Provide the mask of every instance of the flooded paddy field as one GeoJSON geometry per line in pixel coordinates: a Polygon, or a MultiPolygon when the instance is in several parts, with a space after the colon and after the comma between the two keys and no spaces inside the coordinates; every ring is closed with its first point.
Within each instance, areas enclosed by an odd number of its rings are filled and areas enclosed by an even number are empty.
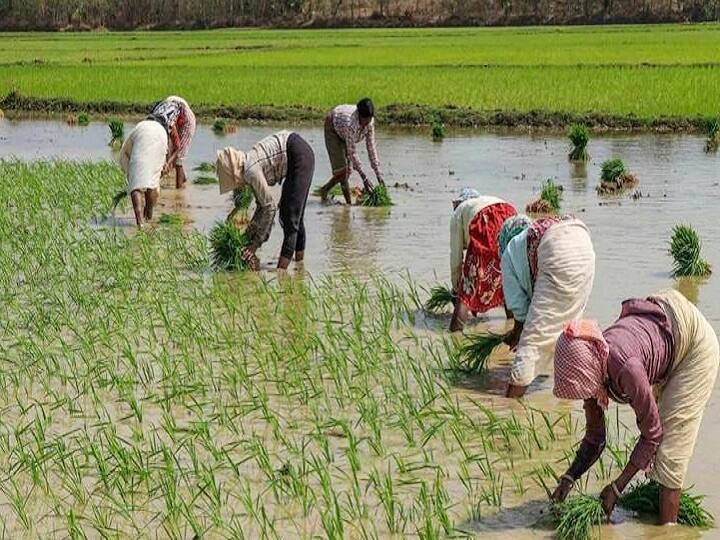
{"type": "MultiPolygon", "coordinates": [[[[7,537],[110,537],[307,538],[442,537],[450,533],[496,538],[551,538],[543,485],[554,487],[553,472],[562,473],[583,425],[577,409],[551,397],[551,379],[541,380],[522,403],[501,397],[509,354],[500,350],[486,376],[466,377],[447,371],[456,346],[444,333],[449,318],[426,316],[418,306],[427,296],[422,287],[449,282],[448,229],[452,196],[464,185],[504,198],[520,209],[536,197],[543,179],[554,178],[564,189],[562,210],[577,215],[590,226],[597,255],[596,279],[588,315],[608,324],[618,313],[621,300],[677,285],[692,298],[717,330],[720,326],[717,279],[679,284],[670,278],[669,236],[675,223],[693,224],[704,240],[703,254],[713,264],[720,260],[716,199],[720,191],[720,158],[703,151],[703,137],[688,135],[597,135],[588,146],[593,160],[580,169],[567,163],[568,144],[562,135],[508,132],[456,132],[437,144],[418,131],[380,130],[377,143],[388,183],[409,186],[390,190],[396,205],[389,209],[347,208],[310,198],[306,212],[307,262],[283,279],[270,270],[255,277],[209,273],[204,233],[227,214],[231,202],[212,185],[162,189],[158,213],[181,213],[188,222],[184,228],[155,226],[146,234],[135,234],[129,208],[108,219],[109,198],[124,184],[119,170],[112,165],[28,164],[52,158],[95,162],[114,159],[106,124],[72,127],[53,120],[0,121],[0,157],[23,160],[0,165],[0,200],[4,206],[0,272],[6,315],[0,335],[6,358],[0,370],[2,419],[0,462],[6,472],[0,499],[7,537]],[[619,156],[639,179],[640,198],[597,198],[600,163],[619,156]]],[[[720,516],[720,481],[713,475],[720,403],[716,392],[710,402],[687,481],[708,496],[709,509],[720,516]]],[[[608,451],[583,487],[594,494],[617,473],[637,431],[630,411],[612,406],[609,417],[619,464],[608,451]]],[[[227,144],[245,148],[280,126],[241,126],[236,133],[217,137],[208,126],[199,126],[188,160],[188,171],[227,144]]],[[[623,523],[602,529],[605,538],[692,538],[717,534],[681,528],[657,528],[618,513],[623,523]]],[[[297,126],[316,151],[315,186],[327,180],[329,169],[320,128],[297,126]]],[[[259,254],[266,268],[273,267],[281,239],[279,226],[259,254]]],[[[472,328],[501,329],[506,321],[494,311],[472,328]]]]}

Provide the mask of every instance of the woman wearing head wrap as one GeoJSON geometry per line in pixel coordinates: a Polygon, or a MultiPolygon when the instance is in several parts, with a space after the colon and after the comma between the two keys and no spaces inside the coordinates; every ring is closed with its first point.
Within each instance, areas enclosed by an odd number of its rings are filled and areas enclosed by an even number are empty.
{"type": "Polygon", "coordinates": [[[163,170],[163,174],[168,172],[174,165],[176,174],[176,188],[182,188],[186,181],[186,177],[183,166],[184,161],[196,129],[196,121],[195,116],[187,101],[179,96],[170,96],[154,105],[147,119],[157,122],[166,130],[169,140],[168,150],[163,170]]]}
{"type": "Polygon", "coordinates": [[[681,491],[706,404],[714,387],[720,355],[716,333],[699,311],[677,291],[669,290],[645,299],[632,299],[624,301],[619,319],[603,333],[594,321],[575,321],[568,324],[558,340],[555,353],[555,396],[562,399],[583,400],[587,423],[585,436],[569,469],[562,477],[552,497],[556,501],[564,500],[577,479],[597,461],[605,446],[605,430],[604,413],[610,398],[619,403],[629,403],[636,415],[640,436],[628,463],[618,478],[602,491],[601,496],[606,513],[611,513],[621,493],[638,471],[643,470],[660,485],[659,524],[674,523],[677,518],[681,491]],[[656,402],[653,387],[661,395],[656,402]]]}
{"type": "Polygon", "coordinates": [[[251,244],[243,253],[247,260],[253,259],[256,251],[269,237],[277,208],[270,186],[282,183],[282,192],[279,205],[280,222],[284,232],[284,237],[277,268],[286,269],[294,255],[297,262],[304,260],[305,241],[304,213],[314,170],[314,154],[308,143],[299,134],[288,131],[282,131],[260,140],[246,153],[228,147],[218,152],[216,165],[221,193],[250,186],[256,201],[256,210],[246,230],[251,244]]]}
{"type": "Polygon", "coordinates": [[[537,364],[550,362],[554,344],[566,321],[578,318],[582,315],[590,295],[594,276],[595,256],[588,228],[579,220],[566,216],[540,219],[509,240],[501,258],[503,289],[507,308],[512,312],[515,326],[505,341],[515,353],[506,397],[521,397],[535,377],[537,364]]]}
{"type": "Polygon", "coordinates": [[[469,312],[483,313],[493,308],[503,305],[502,280],[497,245],[498,234],[504,222],[510,217],[517,214],[513,206],[496,197],[482,196],[475,190],[466,187],[453,202],[453,212],[450,222],[450,241],[451,247],[450,260],[452,287],[456,298],[454,314],[450,324],[450,331],[462,331],[469,312]]]}

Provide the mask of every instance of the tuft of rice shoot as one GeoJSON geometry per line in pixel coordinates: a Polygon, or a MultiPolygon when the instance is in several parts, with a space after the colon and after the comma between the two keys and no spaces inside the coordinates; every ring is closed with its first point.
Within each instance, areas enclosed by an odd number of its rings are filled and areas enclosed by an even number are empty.
{"type": "Polygon", "coordinates": [[[601,183],[597,188],[597,192],[602,195],[608,195],[615,194],[635,185],[638,183],[637,178],[627,170],[623,161],[618,158],[615,158],[604,161],[601,168],[601,183]]]}
{"type": "Polygon", "coordinates": [[[438,141],[442,140],[445,136],[445,127],[440,115],[436,112],[433,112],[433,118],[431,128],[431,133],[433,141],[438,141]]]}
{"type": "Polygon", "coordinates": [[[170,213],[172,214],[164,213],[159,217],[158,222],[159,224],[168,225],[181,225],[184,223],[184,219],[178,214],[170,213]]]}
{"type": "Polygon", "coordinates": [[[485,334],[476,334],[467,336],[468,341],[461,347],[459,352],[460,364],[461,369],[468,372],[478,374],[483,372],[487,367],[487,361],[492,352],[499,346],[502,345],[510,333],[502,334],[489,333],[485,334]]]}
{"type": "Polygon", "coordinates": [[[242,187],[233,190],[232,197],[235,209],[248,209],[253,200],[254,196],[252,190],[249,186],[242,187]]]}
{"type": "Polygon", "coordinates": [[[526,206],[526,210],[528,213],[539,214],[557,213],[560,209],[560,205],[562,198],[562,187],[558,185],[551,179],[547,179],[543,184],[539,200],[532,202],[526,206]]]}
{"type": "Polygon", "coordinates": [[[673,277],[704,277],[710,275],[712,271],[711,265],[701,257],[701,250],[702,244],[698,234],[691,226],[685,225],[678,225],[673,228],[673,232],[669,251],[674,260],[672,274],[673,277]]]}
{"type": "Polygon", "coordinates": [[[77,120],[79,126],[88,126],[90,121],[87,113],[80,113],[77,120]]]}
{"type": "Polygon", "coordinates": [[[113,142],[123,140],[124,138],[124,124],[121,120],[117,119],[111,119],[108,124],[111,134],[111,139],[113,142]]]}
{"type": "MultiPolygon", "coordinates": [[[[657,515],[659,511],[660,486],[656,481],[647,480],[633,485],[618,501],[619,506],[637,513],[641,513],[657,515]]],[[[682,491],[678,516],[678,523],[694,527],[707,528],[714,524],[714,517],[701,505],[705,497],[701,495],[691,495],[687,489],[682,491]]]]}
{"type": "Polygon", "coordinates": [[[393,204],[386,187],[382,184],[378,184],[369,191],[363,191],[359,201],[359,205],[367,207],[383,207],[390,206],[393,204]]]}
{"type": "Polygon", "coordinates": [[[720,144],[720,119],[716,118],[705,121],[705,130],[707,137],[705,144],[705,152],[716,152],[720,144]]]}
{"type": "Polygon", "coordinates": [[[120,190],[113,196],[111,206],[111,212],[113,212],[114,213],[117,207],[120,203],[122,201],[128,196],[128,191],[126,190],[120,190]]]}
{"type": "Polygon", "coordinates": [[[236,126],[231,122],[225,119],[219,118],[214,121],[212,129],[217,134],[221,134],[232,133],[236,131],[236,126]]]}
{"type": "Polygon", "coordinates": [[[216,166],[214,163],[208,162],[201,162],[200,164],[193,168],[194,171],[208,173],[212,173],[216,172],[216,166]]]}
{"type": "Polygon", "coordinates": [[[557,520],[556,533],[559,540],[589,540],[593,538],[593,529],[598,529],[606,519],[606,515],[599,498],[583,495],[572,497],[561,503],[553,504],[553,510],[557,520]]]}
{"type": "Polygon", "coordinates": [[[623,160],[618,158],[612,158],[602,163],[601,170],[601,181],[605,183],[617,183],[621,176],[627,172],[623,160]]]}
{"type": "Polygon", "coordinates": [[[251,265],[244,258],[241,251],[250,244],[249,239],[246,232],[229,223],[217,223],[210,232],[211,256],[212,265],[217,269],[229,271],[242,271],[250,269],[251,265]]]}
{"type": "Polygon", "coordinates": [[[581,124],[574,124],[569,128],[568,136],[573,146],[572,150],[569,154],[569,159],[572,161],[587,161],[591,158],[586,148],[589,141],[589,132],[586,126],[581,124]]]}
{"type": "Polygon", "coordinates": [[[197,185],[207,185],[216,184],[218,183],[218,179],[216,177],[207,175],[201,175],[194,180],[193,183],[197,185]]]}
{"type": "Polygon", "coordinates": [[[451,288],[443,285],[436,285],[430,289],[430,297],[424,306],[426,311],[433,313],[438,313],[443,310],[449,305],[455,303],[455,296],[451,288]]]}

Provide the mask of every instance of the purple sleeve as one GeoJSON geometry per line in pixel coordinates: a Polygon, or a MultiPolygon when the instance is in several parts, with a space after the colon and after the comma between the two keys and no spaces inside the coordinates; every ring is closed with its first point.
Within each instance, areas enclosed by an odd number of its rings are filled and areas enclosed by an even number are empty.
{"type": "Polygon", "coordinates": [[[630,457],[630,462],[641,470],[648,470],[653,462],[657,449],[663,439],[663,429],[656,402],[644,366],[638,360],[631,358],[626,363],[619,375],[617,381],[621,391],[627,398],[636,415],[637,424],[641,435],[630,457]]]}
{"type": "Polygon", "coordinates": [[[604,447],[606,442],[606,432],[605,427],[604,414],[602,410],[594,399],[585,400],[583,406],[586,418],[586,432],[583,440],[587,443],[594,447],[604,447]]]}

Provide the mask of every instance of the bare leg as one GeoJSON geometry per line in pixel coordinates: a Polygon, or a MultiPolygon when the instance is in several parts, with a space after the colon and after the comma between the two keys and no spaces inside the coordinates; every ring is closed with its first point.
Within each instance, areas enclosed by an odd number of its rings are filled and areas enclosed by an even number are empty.
{"type": "Polygon", "coordinates": [[[277,268],[280,269],[284,270],[288,268],[291,261],[288,257],[280,256],[278,262],[277,268]]]}
{"type": "Polygon", "coordinates": [[[140,228],[143,224],[143,211],[142,206],[143,199],[141,190],[133,190],[130,195],[132,204],[137,226],[140,228]]]}
{"type": "Polygon", "coordinates": [[[298,262],[302,262],[304,259],[304,250],[300,251],[296,251],[295,256],[295,261],[298,262]]]}
{"type": "Polygon", "coordinates": [[[158,198],[158,194],[157,190],[151,189],[147,189],[145,192],[145,211],[144,209],[145,219],[148,221],[152,220],[154,207],[156,203],[158,198]]]}
{"type": "Polygon", "coordinates": [[[347,169],[343,169],[339,171],[334,173],[332,177],[325,185],[321,187],[320,191],[322,200],[327,200],[328,195],[331,189],[338,183],[342,183],[347,175],[347,169]]]}
{"type": "Polygon", "coordinates": [[[349,169],[344,177],[341,182],[341,186],[342,190],[346,203],[346,204],[351,205],[352,203],[351,192],[349,182],[349,169]]]}
{"type": "Polygon", "coordinates": [[[452,332],[456,332],[464,330],[463,329],[469,313],[467,306],[460,300],[456,300],[455,307],[449,329],[451,333],[452,332]]]}
{"type": "Polygon", "coordinates": [[[681,489],[670,489],[660,485],[659,504],[659,508],[658,523],[661,525],[676,523],[679,510],[681,493],[681,489]]]}
{"type": "Polygon", "coordinates": [[[175,165],[176,181],[176,189],[180,189],[183,188],[186,182],[186,176],[182,165],[175,165]]]}

